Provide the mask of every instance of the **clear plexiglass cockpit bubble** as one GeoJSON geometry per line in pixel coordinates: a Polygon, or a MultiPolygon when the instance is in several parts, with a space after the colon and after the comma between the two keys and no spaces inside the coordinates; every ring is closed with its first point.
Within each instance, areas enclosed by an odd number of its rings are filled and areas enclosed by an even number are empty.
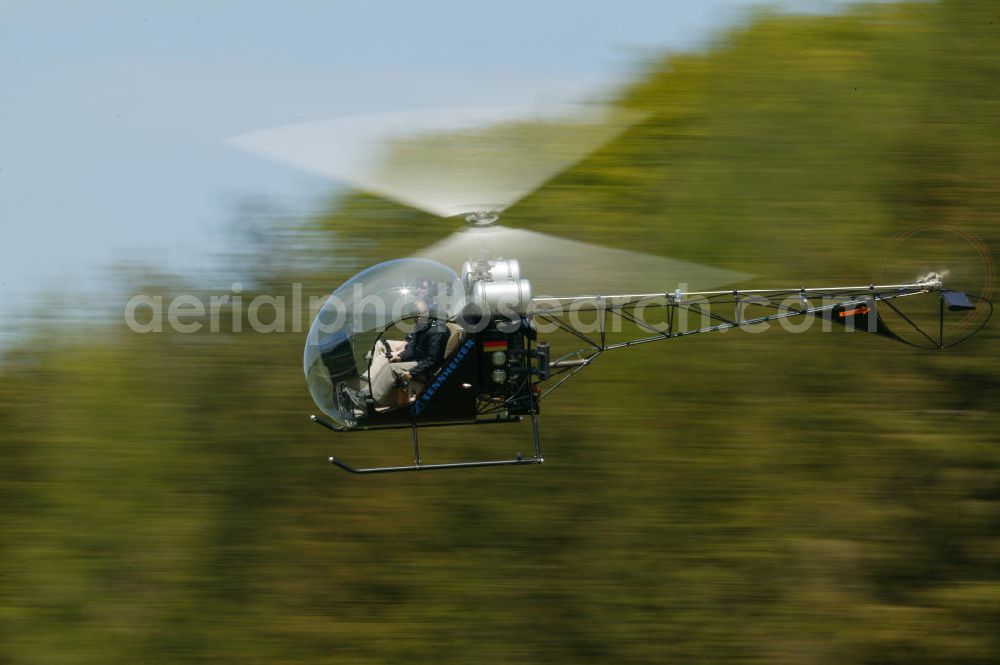
{"type": "Polygon", "coordinates": [[[424,259],[409,258],[384,262],[359,273],[339,287],[328,299],[317,315],[308,334],[304,352],[304,370],[311,395],[322,412],[342,425],[350,426],[355,418],[352,406],[340,396],[344,386],[357,390],[369,364],[370,352],[384,331],[393,326],[398,326],[405,331],[407,324],[411,325],[420,303],[426,304],[429,316],[444,321],[454,319],[464,305],[465,295],[461,280],[453,270],[441,263],[424,259]]]}

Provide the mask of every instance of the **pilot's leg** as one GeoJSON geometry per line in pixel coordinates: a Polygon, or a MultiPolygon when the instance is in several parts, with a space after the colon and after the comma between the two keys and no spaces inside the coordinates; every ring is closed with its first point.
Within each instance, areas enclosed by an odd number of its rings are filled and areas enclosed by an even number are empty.
{"type": "Polygon", "coordinates": [[[377,406],[393,406],[399,402],[400,393],[396,390],[397,380],[402,375],[418,363],[412,361],[395,363],[385,363],[381,371],[376,374],[373,362],[371,382],[372,397],[377,406]]]}
{"type": "MultiPolygon", "coordinates": [[[[365,357],[370,359],[370,366],[368,371],[364,372],[361,376],[363,389],[367,390],[367,377],[378,373],[390,362],[384,346],[380,340],[375,345],[370,353],[365,357]]],[[[387,340],[389,345],[391,354],[400,354],[405,348],[405,341],[387,340]]]]}
{"type": "MultiPolygon", "coordinates": [[[[368,377],[371,376],[374,384],[375,378],[388,371],[388,366],[390,362],[389,357],[386,353],[384,345],[380,341],[375,344],[370,356],[371,360],[369,369],[360,376],[360,389],[366,394],[373,394],[369,389],[369,384],[368,377]]],[[[392,354],[397,354],[402,352],[405,347],[405,342],[394,340],[388,340],[392,354]]]]}

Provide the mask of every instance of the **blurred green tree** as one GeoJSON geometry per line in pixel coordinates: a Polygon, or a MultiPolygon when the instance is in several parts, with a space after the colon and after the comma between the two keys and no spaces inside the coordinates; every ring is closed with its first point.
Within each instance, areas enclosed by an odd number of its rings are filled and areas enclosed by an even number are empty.
{"type": "MultiPolygon", "coordinates": [[[[575,663],[995,663],[1000,657],[1000,457],[997,445],[998,338],[993,325],[976,342],[942,354],[914,352],[870,337],[731,333],[610,355],[547,406],[542,426],[550,463],[527,471],[493,470],[363,479],[342,476],[323,464],[332,444],[353,457],[397,457],[407,444],[391,433],[333,440],[303,418],[312,408],[300,373],[302,334],[220,332],[137,334],[111,322],[97,334],[80,336],[53,324],[5,355],[0,371],[0,662],[441,663],[498,662],[575,663]]],[[[705,50],[648,63],[621,94],[620,104],[652,113],[648,120],[508,212],[511,225],[752,272],[768,284],[868,280],[885,244],[916,224],[958,225],[997,247],[1000,213],[1000,9],[994,1],[952,0],[935,3],[861,4],[834,16],[758,15],[705,50]]],[[[282,254],[260,241],[261,261],[244,261],[245,303],[258,293],[320,295],[362,266],[417,250],[450,230],[449,223],[357,193],[307,225],[282,254]]],[[[434,433],[427,446],[437,456],[523,447],[524,431],[434,433]]],[[[152,279],[135,290],[170,297],[188,287],[169,279],[152,279]]]]}

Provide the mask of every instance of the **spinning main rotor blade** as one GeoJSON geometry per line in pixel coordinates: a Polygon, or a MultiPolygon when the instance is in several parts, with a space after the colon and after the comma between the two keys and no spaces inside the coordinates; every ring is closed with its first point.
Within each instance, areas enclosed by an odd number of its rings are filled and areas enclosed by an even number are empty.
{"type": "Polygon", "coordinates": [[[360,189],[442,217],[481,211],[502,211],[628,128],[642,117],[638,113],[579,106],[452,108],[364,115],[289,125],[235,137],[229,141],[239,147],[311,173],[349,183],[360,189]]]}
{"type": "MultiPolygon", "coordinates": [[[[442,217],[471,213],[498,212],[504,210],[615,137],[642,118],[640,113],[583,106],[552,107],[456,108],[358,116],[291,125],[235,137],[231,144],[309,172],[349,183],[360,189],[442,217]]],[[[466,261],[484,257],[517,259],[522,264],[522,274],[533,282],[535,293],[547,295],[672,290],[678,287],[708,288],[731,284],[751,277],[742,273],[619,249],[607,248],[528,231],[492,226],[462,230],[417,254],[457,268],[466,261]]]]}
{"type": "Polygon", "coordinates": [[[478,258],[484,251],[493,258],[515,258],[520,262],[522,275],[531,280],[535,296],[550,296],[589,295],[615,293],[667,293],[679,288],[683,290],[712,288],[747,280],[752,275],[695,263],[564,239],[541,233],[498,226],[466,228],[419,252],[418,257],[427,258],[455,267],[470,259],[478,258]]]}

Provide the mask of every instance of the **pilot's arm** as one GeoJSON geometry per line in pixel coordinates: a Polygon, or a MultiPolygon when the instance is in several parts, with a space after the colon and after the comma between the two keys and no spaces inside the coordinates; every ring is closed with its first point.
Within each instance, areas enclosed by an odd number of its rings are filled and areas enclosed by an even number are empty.
{"type": "Polygon", "coordinates": [[[432,371],[440,365],[443,360],[449,334],[445,331],[440,330],[443,326],[435,325],[433,329],[427,331],[426,349],[426,353],[409,372],[412,376],[432,371]]]}
{"type": "Polygon", "coordinates": [[[416,344],[416,337],[415,333],[409,333],[406,337],[406,343],[404,348],[395,356],[391,358],[391,362],[406,362],[414,359],[416,344]]]}

